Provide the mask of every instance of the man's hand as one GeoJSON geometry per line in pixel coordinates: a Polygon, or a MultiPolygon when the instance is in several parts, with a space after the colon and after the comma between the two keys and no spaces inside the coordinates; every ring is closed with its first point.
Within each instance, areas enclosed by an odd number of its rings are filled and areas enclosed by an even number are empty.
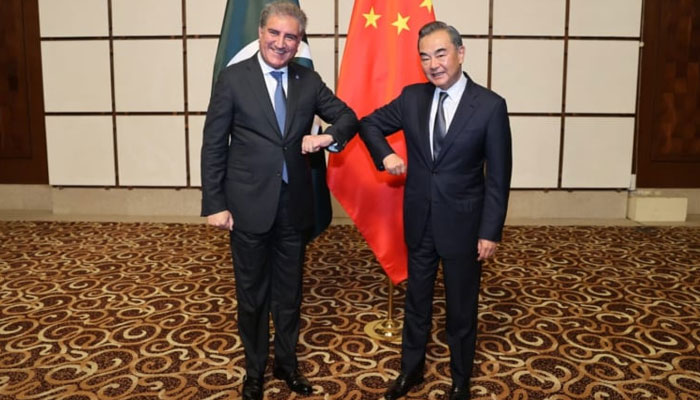
{"type": "Polygon", "coordinates": [[[497,247],[497,243],[489,240],[483,239],[478,239],[478,255],[479,253],[478,261],[481,261],[491,257],[495,254],[497,247]]]}
{"type": "Polygon", "coordinates": [[[228,210],[226,210],[207,216],[207,222],[208,224],[220,229],[226,229],[230,231],[232,230],[234,223],[233,218],[231,214],[228,210]]]}
{"type": "Polygon", "coordinates": [[[393,153],[386,156],[383,160],[383,165],[386,171],[393,175],[400,175],[406,173],[406,165],[404,161],[401,157],[394,153],[393,153]]]}
{"type": "Polygon", "coordinates": [[[320,134],[318,135],[305,135],[302,140],[302,154],[313,153],[318,151],[323,148],[330,146],[334,141],[332,135],[328,134],[320,134]]]}

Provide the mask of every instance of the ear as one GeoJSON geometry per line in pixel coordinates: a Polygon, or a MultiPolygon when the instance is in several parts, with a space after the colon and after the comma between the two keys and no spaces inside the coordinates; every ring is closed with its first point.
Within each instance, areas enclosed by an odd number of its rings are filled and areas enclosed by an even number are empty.
{"type": "Polygon", "coordinates": [[[460,63],[461,64],[463,64],[465,52],[465,48],[463,44],[462,46],[459,47],[457,51],[458,51],[458,55],[460,63]]]}

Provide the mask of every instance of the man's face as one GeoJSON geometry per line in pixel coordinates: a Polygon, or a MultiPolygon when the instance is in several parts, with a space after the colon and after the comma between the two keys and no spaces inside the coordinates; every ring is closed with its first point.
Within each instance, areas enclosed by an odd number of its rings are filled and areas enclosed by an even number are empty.
{"type": "Polygon", "coordinates": [[[259,38],[260,52],[263,59],[268,65],[275,69],[279,69],[285,66],[294,58],[301,40],[302,33],[300,29],[299,23],[296,18],[290,16],[278,15],[270,15],[265,26],[259,29],[259,38]]]}
{"type": "Polygon", "coordinates": [[[452,43],[448,32],[444,30],[437,30],[421,38],[419,42],[419,51],[423,70],[428,80],[433,84],[441,89],[446,90],[459,80],[462,73],[462,66],[464,55],[464,46],[458,48],[452,43]]]}

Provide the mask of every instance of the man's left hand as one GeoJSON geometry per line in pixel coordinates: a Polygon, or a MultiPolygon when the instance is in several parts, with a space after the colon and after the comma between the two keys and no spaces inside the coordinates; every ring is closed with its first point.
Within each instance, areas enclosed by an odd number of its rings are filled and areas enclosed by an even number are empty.
{"type": "Polygon", "coordinates": [[[305,135],[302,140],[302,154],[313,153],[318,151],[323,148],[330,146],[334,141],[332,135],[328,134],[320,134],[318,135],[305,135]]]}
{"type": "Polygon", "coordinates": [[[478,239],[478,261],[482,261],[491,257],[495,254],[497,247],[498,243],[485,239],[478,239]]]}

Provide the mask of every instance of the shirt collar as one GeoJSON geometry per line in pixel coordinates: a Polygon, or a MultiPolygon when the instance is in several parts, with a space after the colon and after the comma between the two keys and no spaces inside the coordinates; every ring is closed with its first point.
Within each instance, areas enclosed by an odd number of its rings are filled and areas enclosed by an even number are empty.
{"type": "Polygon", "coordinates": [[[260,52],[258,50],[257,54],[257,58],[261,68],[264,75],[266,75],[273,71],[280,71],[284,73],[283,77],[287,76],[288,70],[288,66],[284,66],[283,68],[279,69],[275,69],[270,66],[266,63],[262,57],[260,52]]]}
{"type": "Polygon", "coordinates": [[[450,87],[446,91],[436,86],[436,94],[443,91],[447,92],[449,98],[454,99],[460,99],[462,94],[466,87],[468,80],[465,74],[463,72],[460,77],[457,82],[456,82],[450,87]]]}

